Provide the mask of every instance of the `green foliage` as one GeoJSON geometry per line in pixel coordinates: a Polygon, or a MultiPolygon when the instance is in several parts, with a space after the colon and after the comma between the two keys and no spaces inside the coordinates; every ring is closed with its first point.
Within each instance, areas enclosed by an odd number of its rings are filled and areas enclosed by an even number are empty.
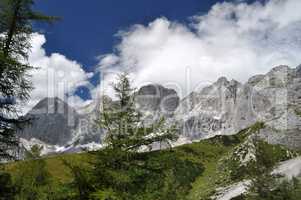
{"type": "Polygon", "coordinates": [[[11,175],[8,173],[0,171],[0,200],[8,200],[13,199],[15,191],[15,190],[14,186],[12,182],[11,175]]]}
{"type": "Polygon", "coordinates": [[[261,129],[265,128],[265,126],[264,122],[256,122],[256,123],[249,127],[248,130],[249,128],[249,133],[258,133],[261,129]]]}
{"type": "Polygon", "coordinates": [[[41,13],[31,10],[34,5],[34,0],[2,0],[0,4],[0,16],[1,21],[0,28],[0,32],[5,34],[1,37],[0,44],[5,57],[8,56],[15,58],[26,58],[28,54],[28,50],[30,46],[29,41],[30,34],[33,32],[32,27],[32,22],[52,22],[58,18],[54,17],[46,16],[41,13]]]}
{"type": "Polygon", "coordinates": [[[291,195],[290,193],[295,186],[291,185],[287,182],[283,182],[279,185],[279,180],[277,176],[271,174],[273,169],[278,162],[287,159],[287,150],[279,146],[275,146],[269,145],[263,141],[257,140],[259,139],[255,137],[253,138],[256,149],[256,162],[253,163],[251,170],[250,170],[253,176],[252,181],[250,188],[250,192],[248,196],[252,199],[256,200],[263,199],[269,200],[270,199],[290,199],[291,195]]]}
{"type": "Polygon", "coordinates": [[[100,190],[95,192],[90,195],[91,200],[120,200],[120,199],[116,193],[111,189],[106,189],[108,190],[100,190]]]}
{"type": "MultiPolygon", "coordinates": [[[[68,167],[72,173],[73,179],[71,183],[69,183],[70,188],[74,188],[76,190],[75,191],[72,196],[72,198],[81,200],[85,200],[89,198],[90,194],[94,191],[93,189],[91,177],[90,172],[85,166],[81,165],[75,164],[66,160],[63,160],[64,165],[68,167]]],[[[71,199],[70,195],[69,198],[70,199],[71,199]]]]}
{"type": "Polygon", "coordinates": [[[258,189],[254,189],[254,186],[251,187],[251,192],[245,195],[235,198],[238,200],[295,200],[300,199],[301,195],[301,187],[300,180],[299,180],[295,178],[293,180],[287,181],[289,180],[280,181],[274,178],[273,179],[263,180],[262,179],[261,183],[265,183],[263,188],[259,190],[258,189]],[[272,181],[273,182],[268,182],[268,181],[272,181]]]}
{"type": "Polygon", "coordinates": [[[263,173],[263,171],[271,170],[277,163],[291,158],[297,156],[297,152],[288,149],[280,145],[272,145],[268,143],[257,138],[257,135],[261,129],[265,127],[264,123],[258,122],[248,128],[241,131],[237,134],[231,137],[237,138],[235,140],[238,145],[232,150],[228,156],[223,159],[224,164],[222,168],[223,170],[227,171],[231,182],[238,181],[255,176],[258,173],[263,173]],[[263,169],[258,169],[260,165],[263,169]],[[262,172],[257,172],[259,170],[262,172]]]}
{"type": "Polygon", "coordinates": [[[50,180],[49,174],[46,169],[46,165],[45,160],[41,159],[40,154],[40,147],[34,146],[29,154],[28,161],[24,162],[18,166],[17,173],[14,181],[16,186],[16,190],[18,195],[16,195],[16,199],[26,199],[30,200],[39,199],[46,199],[45,192],[49,191],[48,184],[50,180]]]}
{"type": "Polygon", "coordinates": [[[262,122],[257,122],[251,126],[240,131],[236,134],[232,135],[222,135],[216,136],[208,140],[214,143],[220,143],[225,146],[230,146],[237,145],[245,141],[247,137],[255,133],[256,133],[262,129],[265,128],[265,124],[262,122]]]}
{"type": "Polygon", "coordinates": [[[52,17],[45,16],[32,10],[34,2],[33,0],[1,0],[0,3],[0,80],[0,158],[10,159],[15,155],[11,155],[12,150],[18,143],[14,135],[17,128],[19,128],[25,122],[22,120],[17,120],[17,111],[16,102],[26,101],[29,97],[29,93],[32,89],[32,85],[28,73],[32,68],[26,61],[30,47],[30,38],[32,31],[32,23],[38,21],[50,22],[56,19],[52,17]]]}
{"type": "MultiPolygon", "coordinates": [[[[239,181],[243,179],[252,177],[257,174],[260,174],[268,170],[271,170],[276,164],[280,162],[291,158],[297,155],[297,153],[289,150],[280,145],[272,145],[260,140],[255,143],[255,154],[253,159],[246,163],[241,163],[237,155],[235,155],[227,160],[227,170],[229,171],[231,180],[234,181],[239,181]]],[[[235,152],[239,154],[242,154],[242,152],[235,152]]],[[[251,146],[246,148],[252,148],[251,146]]]]}
{"type": "MultiPolygon", "coordinates": [[[[209,199],[215,192],[216,188],[228,186],[234,182],[228,176],[227,169],[223,168],[230,153],[238,146],[245,142],[250,133],[250,127],[236,135],[230,136],[217,136],[213,138],[190,144],[183,145],[172,149],[131,154],[117,153],[112,149],[106,149],[95,152],[65,155],[60,155],[44,159],[47,171],[50,175],[49,181],[47,187],[43,186],[39,190],[41,194],[39,198],[43,199],[45,194],[52,193],[52,200],[67,200],[90,199],[94,200],[105,199],[120,200],[127,199],[136,200],[173,199],[190,200],[209,199]],[[129,161],[118,162],[116,161],[125,159],[124,155],[130,155],[129,161]],[[94,173],[98,166],[98,174],[94,173]]],[[[268,158],[259,162],[269,167],[275,165],[273,163],[290,158],[287,149],[278,145],[272,145],[262,142],[258,142],[258,152],[268,158]],[[275,160],[269,157],[277,157],[275,160]]],[[[19,176],[18,172],[21,167],[30,161],[21,161],[23,162],[12,163],[7,166],[12,174],[14,181],[19,176]]],[[[268,182],[267,186],[277,188],[280,182],[276,181],[273,177],[267,177],[265,173],[263,177],[257,182],[264,186],[268,182]]],[[[249,178],[256,180],[255,174],[260,170],[253,166],[241,174],[242,178],[246,177],[243,173],[249,174],[249,178]]],[[[240,196],[235,199],[239,200],[253,200],[253,196],[258,193],[253,188],[252,196],[240,196]]],[[[300,185],[293,190],[294,200],[300,196],[300,185]]],[[[287,191],[284,187],[281,191],[287,191]]],[[[283,200],[286,198],[278,198],[283,200]]]]}
{"type": "Polygon", "coordinates": [[[118,76],[117,84],[113,85],[114,92],[117,98],[117,102],[113,105],[105,101],[105,97],[103,100],[102,107],[102,112],[100,117],[98,121],[98,125],[103,128],[107,131],[105,141],[108,146],[106,148],[111,148],[117,151],[119,150],[128,153],[135,152],[144,146],[150,146],[154,143],[158,143],[167,142],[176,139],[175,131],[176,131],[174,127],[170,128],[167,127],[163,118],[160,119],[153,123],[149,125],[145,125],[145,122],[141,118],[141,114],[136,110],[134,96],[135,98],[135,89],[131,88],[129,77],[126,73],[123,73],[118,76]]]}
{"type": "Polygon", "coordinates": [[[189,193],[185,199],[192,200],[204,199],[208,199],[214,193],[216,188],[221,187],[225,184],[227,184],[227,177],[224,170],[219,167],[224,165],[223,161],[221,162],[222,158],[223,158],[236,146],[238,141],[241,136],[237,135],[238,136],[216,136],[210,139],[191,144],[178,147],[180,149],[185,149],[185,154],[191,154],[196,156],[198,160],[203,164],[204,172],[196,178],[196,180],[191,183],[192,188],[189,193]],[[228,142],[232,140],[234,142],[228,142]]]}
{"type": "Polygon", "coordinates": [[[135,90],[131,87],[128,75],[125,73],[119,75],[117,84],[113,85],[117,99],[118,99],[116,104],[112,105],[104,101],[102,107],[102,113],[99,120],[99,125],[107,131],[105,140],[108,147],[97,153],[97,158],[94,169],[94,173],[97,180],[95,181],[98,193],[103,194],[107,194],[107,191],[114,190],[114,196],[123,199],[133,198],[139,190],[143,190],[143,184],[136,184],[141,182],[145,182],[145,180],[151,174],[158,173],[163,173],[162,168],[156,168],[158,165],[149,165],[148,159],[145,158],[145,154],[139,152],[140,149],[144,147],[150,147],[155,143],[162,143],[166,144],[171,140],[175,139],[175,129],[166,127],[163,118],[150,125],[145,125],[145,122],[141,118],[141,114],[136,110],[134,98],[135,90]]]}

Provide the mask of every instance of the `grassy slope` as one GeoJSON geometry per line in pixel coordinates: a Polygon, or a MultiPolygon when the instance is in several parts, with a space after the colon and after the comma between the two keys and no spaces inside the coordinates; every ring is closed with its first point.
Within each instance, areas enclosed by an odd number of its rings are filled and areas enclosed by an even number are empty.
{"type": "MultiPolygon", "coordinates": [[[[68,167],[67,167],[63,164],[63,160],[66,160],[71,162],[75,164],[81,164],[81,166],[84,162],[87,166],[88,167],[92,167],[88,164],[94,159],[92,155],[88,153],[83,153],[79,154],[68,154],[53,156],[45,158],[47,164],[47,168],[50,174],[58,181],[63,183],[67,183],[71,181],[72,180],[72,176],[70,171],[68,167]]],[[[14,176],[14,173],[19,163],[25,161],[19,161],[7,165],[6,168],[7,171],[12,173],[14,176]]]]}
{"type": "MultiPolygon", "coordinates": [[[[189,160],[199,164],[204,171],[195,173],[191,173],[185,174],[185,173],[176,178],[180,180],[180,176],[185,176],[181,186],[178,188],[184,192],[182,193],[188,194],[190,189],[192,188],[192,190],[188,196],[186,195],[189,199],[200,199],[197,197],[208,195],[212,190],[215,182],[218,178],[218,174],[216,172],[216,167],[218,160],[228,153],[235,146],[234,144],[228,145],[223,144],[221,137],[217,137],[215,138],[181,146],[176,148],[171,151],[164,150],[164,151],[151,152],[151,157],[158,157],[164,161],[164,156],[168,156],[175,157],[181,160],[189,160]]],[[[76,163],[81,164],[86,163],[88,168],[92,166],[88,164],[93,160],[93,155],[86,153],[79,154],[69,154],[50,157],[46,159],[48,169],[51,175],[58,181],[62,183],[69,183],[72,179],[71,173],[67,167],[63,165],[62,159],[76,163]]],[[[6,165],[6,169],[13,174],[17,167],[19,162],[6,165]]],[[[184,171],[192,171],[192,169],[185,166],[184,171]]],[[[222,138],[229,138],[226,136],[222,138]]]]}
{"type": "Polygon", "coordinates": [[[232,146],[227,146],[219,145],[215,146],[210,143],[202,142],[200,143],[196,143],[194,147],[204,152],[209,152],[204,154],[205,155],[202,160],[203,160],[203,164],[205,169],[203,173],[196,179],[194,183],[191,184],[192,188],[188,195],[187,199],[192,199],[190,200],[199,199],[205,197],[212,193],[215,187],[216,183],[216,181],[220,179],[221,174],[219,173],[217,169],[218,165],[218,161],[232,149],[232,146]]]}
{"type": "Polygon", "coordinates": [[[216,188],[227,182],[225,172],[219,169],[220,165],[221,165],[220,160],[226,156],[238,145],[242,143],[247,136],[257,130],[256,125],[244,130],[243,130],[236,135],[228,136],[218,136],[207,141],[202,141],[198,144],[201,144],[201,150],[212,152],[215,156],[208,157],[203,163],[205,166],[205,170],[203,174],[197,178],[195,182],[192,183],[192,188],[189,193],[187,197],[188,200],[206,199],[213,194],[216,188]],[[209,143],[205,146],[208,148],[204,148],[204,144],[209,143]]]}
{"type": "MultiPolygon", "coordinates": [[[[226,172],[218,168],[224,163],[220,163],[222,159],[230,153],[237,145],[241,144],[248,135],[255,132],[262,127],[262,124],[255,124],[255,125],[238,133],[238,134],[231,136],[217,136],[210,139],[181,146],[176,148],[171,151],[167,150],[153,152],[146,154],[146,157],[158,158],[164,162],[164,157],[173,157],[180,160],[188,160],[200,165],[203,170],[195,170],[190,166],[185,165],[180,167],[179,174],[174,175],[177,180],[182,179],[184,180],[180,180],[179,190],[181,190],[181,199],[185,198],[189,200],[205,199],[213,193],[217,187],[222,186],[230,182],[226,172]]],[[[93,161],[93,155],[89,153],[83,153],[79,154],[72,154],[55,156],[46,158],[47,166],[48,169],[51,174],[56,180],[62,183],[69,183],[72,179],[71,173],[67,167],[63,165],[62,159],[83,165],[86,165],[88,168],[91,167],[90,162],[93,161]]],[[[16,169],[18,162],[6,165],[6,169],[13,174],[16,169]]]]}

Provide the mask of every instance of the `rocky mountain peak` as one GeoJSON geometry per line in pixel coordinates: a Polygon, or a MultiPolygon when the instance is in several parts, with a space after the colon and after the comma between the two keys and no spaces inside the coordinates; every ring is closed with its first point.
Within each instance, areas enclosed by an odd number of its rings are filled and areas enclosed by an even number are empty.
{"type": "Polygon", "coordinates": [[[277,66],[271,69],[268,73],[269,76],[269,74],[278,73],[284,73],[289,71],[290,70],[292,69],[288,66],[286,65],[280,65],[278,66],[277,66]]]}
{"type": "Polygon", "coordinates": [[[174,112],[178,106],[180,100],[178,96],[176,91],[172,89],[166,88],[160,85],[156,84],[149,84],[151,85],[146,85],[141,87],[138,91],[136,97],[136,102],[139,109],[143,111],[152,111],[150,112],[160,111],[164,113],[162,114],[167,113],[174,112]]]}
{"type": "Polygon", "coordinates": [[[62,100],[56,97],[52,98],[44,98],[30,111],[26,114],[25,118],[29,119],[30,123],[26,125],[24,129],[18,133],[20,137],[27,139],[35,138],[40,140],[49,144],[58,145],[66,144],[72,137],[72,133],[73,128],[77,126],[78,122],[78,115],[74,108],[70,106],[62,100]]]}
{"type": "Polygon", "coordinates": [[[227,78],[222,76],[223,77],[218,78],[218,79],[215,84],[218,85],[224,85],[229,84],[229,82],[227,78]]]}
{"type": "Polygon", "coordinates": [[[49,113],[47,114],[60,113],[66,113],[70,111],[73,112],[75,112],[76,111],[72,108],[65,102],[59,98],[57,97],[47,97],[49,98],[45,98],[38,102],[29,112],[29,114],[43,114],[49,113]]]}
{"type": "Polygon", "coordinates": [[[256,76],[252,76],[252,77],[248,79],[247,84],[252,85],[250,86],[254,86],[264,79],[265,76],[263,75],[254,75],[256,76]]]}

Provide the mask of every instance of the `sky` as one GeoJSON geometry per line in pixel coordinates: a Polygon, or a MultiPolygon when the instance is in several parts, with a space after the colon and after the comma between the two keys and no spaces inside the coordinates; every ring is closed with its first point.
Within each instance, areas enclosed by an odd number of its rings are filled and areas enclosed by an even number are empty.
{"type": "Polygon", "coordinates": [[[61,20],[51,25],[34,24],[36,32],[32,37],[32,47],[29,59],[29,63],[40,68],[31,72],[35,88],[32,93],[32,97],[27,107],[28,109],[41,99],[48,96],[58,96],[74,106],[79,106],[89,103],[91,99],[95,99],[103,91],[112,95],[109,85],[115,78],[117,72],[126,71],[130,73],[134,86],[138,87],[150,83],[158,83],[176,89],[181,97],[206,85],[213,82],[221,76],[244,82],[252,75],[266,73],[273,67],[284,64],[294,67],[301,63],[301,0],[237,0],[231,1],[197,0],[93,0],[85,1],[73,0],[71,4],[69,0],[37,0],[36,9],[50,15],[61,16],[61,20]]]}

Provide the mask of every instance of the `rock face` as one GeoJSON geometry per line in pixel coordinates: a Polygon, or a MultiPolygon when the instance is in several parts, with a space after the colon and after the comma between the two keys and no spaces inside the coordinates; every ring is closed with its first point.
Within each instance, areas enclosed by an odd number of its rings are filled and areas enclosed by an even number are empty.
{"type": "MultiPolygon", "coordinates": [[[[104,134],[104,131],[99,128],[96,124],[96,120],[100,115],[100,103],[102,99],[97,102],[94,102],[77,110],[71,107],[65,102],[58,98],[45,98],[38,103],[31,111],[26,114],[25,118],[30,119],[30,123],[25,126],[18,134],[22,145],[21,146],[28,150],[32,146],[37,144],[43,147],[43,154],[70,152],[78,152],[82,149],[90,149],[93,147],[99,148],[102,142],[104,134]]],[[[109,104],[112,100],[108,97],[104,97],[109,104]]]]}
{"type": "Polygon", "coordinates": [[[233,134],[253,124],[257,121],[262,121],[266,123],[266,128],[260,131],[261,137],[271,143],[283,144],[293,148],[301,148],[301,123],[300,119],[301,101],[301,80],[300,67],[293,69],[286,66],[279,66],[274,68],[265,75],[258,75],[250,78],[247,83],[242,84],[234,80],[229,81],[223,77],[219,79],[214,84],[204,88],[199,92],[194,92],[186,98],[182,100],[176,112],[176,121],[183,124],[182,131],[185,136],[192,139],[200,139],[213,136],[219,134],[233,134]]]}
{"type": "Polygon", "coordinates": [[[24,118],[31,119],[29,124],[25,126],[21,133],[19,131],[19,136],[25,139],[35,138],[49,144],[56,145],[65,145],[73,136],[73,129],[77,126],[79,117],[76,111],[63,101],[58,98],[45,98],[38,103],[24,118]]]}
{"type": "Polygon", "coordinates": [[[104,132],[104,130],[100,129],[97,125],[97,121],[101,113],[100,114],[101,108],[101,103],[103,99],[104,98],[106,102],[111,104],[112,100],[108,97],[103,97],[100,100],[93,102],[86,106],[82,108],[78,111],[79,115],[78,125],[74,131],[74,136],[71,143],[74,143],[82,145],[90,143],[96,143],[101,144],[103,140],[104,132]]]}
{"type": "MultiPolygon", "coordinates": [[[[180,100],[175,90],[166,88],[159,85],[148,85],[141,87],[135,95],[136,103],[137,107],[149,121],[163,115],[169,123],[178,124],[180,137],[184,141],[189,142],[196,140],[207,138],[222,134],[234,134],[243,129],[252,125],[258,121],[264,122],[266,127],[259,132],[260,136],[271,144],[282,144],[292,148],[301,148],[301,66],[294,68],[290,68],[286,66],[279,66],[274,68],[265,75],[257,75],[252,77],[244,84],[234,80],[228,80],[224,77],[219,78],[216,82],[198,91],[193,92],[182,100],[180,100]]],[[[63,146],[70,145],[85,145],[89,143],[102,143],[105,131],[100,129],[95,125],[95,121],[100,114],[101,109],[100,102],[94,102],[87,106],[81,109],[76,111],[58,98],[46,98],[37,104],[25,117],[33,118],[32,124],[24,129],[20,136],[28,140],[35,138],[48,144],[63,146]]],[[[114,102],[108,97],[103,97],[109,103],[114,104],[114,102]]]]}
{"type": "Polygon", "coordinates": [[[177,107],[178,107],[180,99],[179,98],[175,90],[166,88],[160,85],[147,85],[140,88],[136,95],[136,100],[137,106],[140,111],[145,113],[146,112],[154,113],[158,112],[162,114],[167,116],[173,114],[177,107]]]}

